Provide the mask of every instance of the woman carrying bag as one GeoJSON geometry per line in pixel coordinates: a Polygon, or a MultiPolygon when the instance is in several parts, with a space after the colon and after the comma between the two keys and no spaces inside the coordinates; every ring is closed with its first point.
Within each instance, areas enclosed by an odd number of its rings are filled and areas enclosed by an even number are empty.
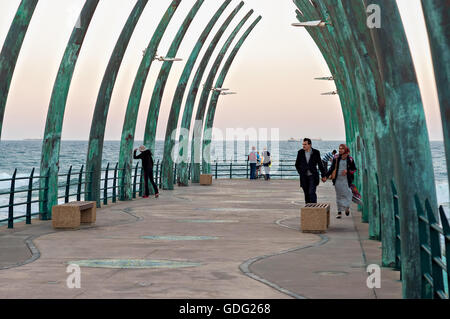
{"type": "Polygon", "coordinates": [[[354,178],[354,174],[357,169],[353,158],[349,156],[350,152],[349,148],[344,144],[339,145],[339,154],[334,158],[330,169],[325,176],[332,180],[336,193],[336,200],[338,211],[336,217],[339,220],[342,216],[342,211],[345,211],[346,216],[349,216],[350,212],[350,207],[353,197],[353,193],[351,188],[354,178]]]}

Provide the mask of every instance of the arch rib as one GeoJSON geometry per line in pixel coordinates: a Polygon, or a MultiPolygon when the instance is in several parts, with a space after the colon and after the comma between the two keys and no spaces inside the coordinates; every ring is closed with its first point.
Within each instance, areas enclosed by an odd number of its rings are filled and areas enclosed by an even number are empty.
{"type": "Polygon", "coordinates": [[[38,0],[22,0],[18,8],[2,48],[0,55],[0,140],[1,136],[4,116],[11,82],[19,54],[27,31],[34,12],[38,2],[38,0]]]}

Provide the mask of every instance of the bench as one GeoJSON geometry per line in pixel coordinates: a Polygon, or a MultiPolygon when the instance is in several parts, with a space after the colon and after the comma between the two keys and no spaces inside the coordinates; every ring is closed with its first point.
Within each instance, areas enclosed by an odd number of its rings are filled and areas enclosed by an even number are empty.
{"type": "Polygon", "coordinates": [[[52,206],[52,224],[53,228],[58,229],[63,229],[67,228],[71,229],[80,227],[80,224],[88,224],[95,223],[96,219],[96,202],[88,201],[78,201],[52,206]]]}
{"type": "Polygon", "coordinates": [[[325,233],[330,225],[330,204],[320,204],[314,203],[312,204],[306,204],[305,207],[301,208],[301,223],[300,227],[303,233],[325,233]]]}
{"type": "Polygon", "coordinates": [[[212,185],[212,175],[210,174],[201,174],[200,177],[200,185],[212,185]]]}

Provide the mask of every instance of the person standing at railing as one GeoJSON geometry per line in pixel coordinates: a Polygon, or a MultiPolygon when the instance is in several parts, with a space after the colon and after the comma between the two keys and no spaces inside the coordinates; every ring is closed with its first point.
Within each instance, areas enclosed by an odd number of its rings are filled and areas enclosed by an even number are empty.
{"type": "Polygon", "coordinates": [[[257,158],[256,171],[255,178],[258,179],[260,174],[261,174],[261,163],[262,159],[259,153],[260,152],[255,153],[257,154],[257,158]]]}
{"type": "Polygon", "coordinates": [[[331,152],[329,152],[324,155],[323,155],[322,159],[323,165],[326,171],[327,169],[328,171],[328,163],[332,163],[332,162],[334,158],[337,153],[336,149],[331,152]]]}
{"type": "Polygon", "coordinates": [[[141,159],[142,161],[142,165],[144,173],[145,194],[144,194],[143,198],[148,198],[150,193],[149,188],[148,181],[149,179],[153,187],[155,194],[155,198],[159,198],[159,191],[157,186],[155,182],[154,181],[153,172],[153,168],[154,164],[151,151],[145,148],[142,144],[139,148],[140,154],[136,156],[137,149],[134,150],[134,159],[141,159]]]}
{"type": "Polygon", "coordinates": [[[271,159],[271,155],[269,151],[268,152],[266,147],[264,147],[263,156],[263,163],[265,174],[265,180],[270,180],[270,173],[271,159]]]}
{"type": "Polygon", "coordinates": [[[300,185],[304,192],[306,204],[311,203],[317,203],[316,189],[320,182],[318,169],[317,168],[318,166],[321,173],[322,181],[325,182],[327,173],[323,165],[322,160],[320,155],[320,151],[312,148],[312,140],[306,137],[303,141],[303,149],[299,150],[297,156],[295,166],[300,176],[300,185]]]}
{"type": "Polygon", "coordinates": [[[250,165],[250,179],[256,179],[256,170],[257,158],[256,147],[254,146],[252,146],[252,150],[248,156],[248,161],[250,165]]]}
{"type": "Polygon", "coordinates": [[[349,148],[344,144],[339,145],[339,155],[334,158],[331,166],[326,176],[332,179],[336,194],[336,199],[338,210],[336,217],[339,220],[342,216],[342,211],[345,211],[346,216],[349,216],[350,212],[350,207],[353,195],[351,187],[354,179],[354,174],[357,169],[353,158],[349,156],[350,152],[349,148]]]}

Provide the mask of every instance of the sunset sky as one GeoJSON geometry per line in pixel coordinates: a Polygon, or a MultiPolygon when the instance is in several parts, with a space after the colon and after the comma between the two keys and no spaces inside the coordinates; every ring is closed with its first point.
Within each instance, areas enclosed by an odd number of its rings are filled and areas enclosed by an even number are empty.
{"type": "MultiPolygon", "coordinates": [[[[338,97],[319,95],[335,89],[334,82],[314,81],[313,77],[330,76],[325,61],[305,29],[292,27],[291,23],[295,22],[295,6],[291,0],[246,0],[245,5],[226,32],[218,46],[208,67],[207,72],[216,56],[232,29],[251,8],[255,12],[238,37],[259,14],[263,19],[247,40],[235,60],[224,86],[239,93],[235,95],[221,97],[216,116],[215,126],[224,130],[228,128],[280,128],[280,139],[308,137],[335,140],[344,140],[345,136],[342,114],[338,97]]],[[[23,45],[11,86],[5,115],[2,139],[42,138],[51,92],[59,65],[71,32],[85,0],[40,0],[23,45]]],[[[132,0],[101,0],[93,19],[80,55],[73,79],[66,109],[62,138],[66,140],[88,140],[93,111],[101,81],[112,50],[126,20],[136,1],[132,0]]],[[[106,140],[119,140],[128,98],[142,55],[160,19],[172,0],[150,0],[137,26],[125,56],[116,84],[110,108],[106,133],[106,140]]],[[[425,25],[419,0],[398,0],[414,59],[422,94],[431,140],[442,140],[441,121],[425,25]]],[[[173,66],[162,103],[157,138],[163,139],[172,98],[184,65],[198,37],[222,1],[206,0],[184,40],[177,56],[185,60],[173,66]]],[[[162,63],[154,61],[141,103],[136,133],[136,140],[142,140],[150,98],[162,63]]],[[[183,0],[169,26],[158,51],[160,55],[165,55],[180,25],[195,1],[183,0]]],[[[20,0],[1,0],[0,5],[0,44],[2,45],[20,0]]],[[[219,27],[240,1],[233,0],[211,33],[207,43],[212,39],[219,27]]]]}

